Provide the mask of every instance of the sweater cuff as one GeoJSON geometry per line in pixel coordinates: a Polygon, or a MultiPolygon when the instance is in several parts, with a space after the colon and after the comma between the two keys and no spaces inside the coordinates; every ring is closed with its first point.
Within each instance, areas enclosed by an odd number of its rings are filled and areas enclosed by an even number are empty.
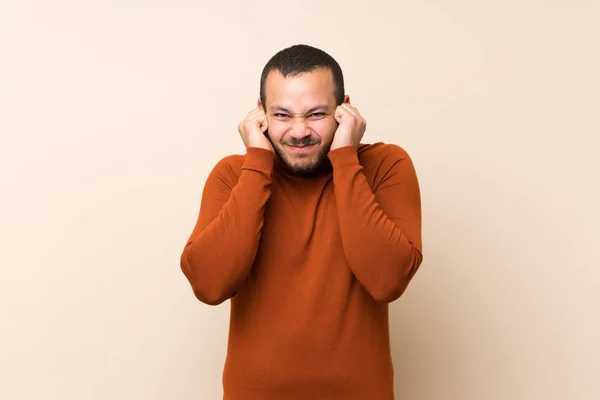
{"type": "Polygon", "coordinates": [[[344,146],[329,152],[328,156],[334,169],[346,167],[346,166],[359,165],[358,153],[357,152],[357,147],[353,146],[344,146]]]}
{"type": "Polygon", "coordinates": [[[274,159],[275,155],[272,151],[261,148],[255,147],[248,147],[246,150],[246,154],[242,169],[247,169],[265,172],[269,173],[272,172],[274,164],[274,159]]]}

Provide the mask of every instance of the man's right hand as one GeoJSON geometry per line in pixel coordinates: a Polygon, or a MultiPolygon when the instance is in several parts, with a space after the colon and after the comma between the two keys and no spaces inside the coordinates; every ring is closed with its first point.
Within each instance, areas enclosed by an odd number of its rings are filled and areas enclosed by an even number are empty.
{"type": "Polygon", "coordinates": [[[245,119],[238,125],[238,130],[246,147],[246,148],[251,147],[261,148],[275,152],[269,140],[266,136],[265,133],[268,128],[268,123],[267,118],[262,107],[258,107],[249,112],[249,113],[245,119]]]}

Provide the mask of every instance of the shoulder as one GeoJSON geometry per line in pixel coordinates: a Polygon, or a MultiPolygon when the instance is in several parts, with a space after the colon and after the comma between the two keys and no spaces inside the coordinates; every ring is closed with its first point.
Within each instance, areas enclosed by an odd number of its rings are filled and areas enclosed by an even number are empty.
{"type": "Polygon", "coordinates": [[[246,156],[239,154],[232,154],[223,157],[214,165],[207,180],[218,181],[230,187],[235,186],[241,174],[242,166],[246,156]]]}
{"type": "Polygon", "coordinates": [[[239,154],[232,154],[223,157],[216,163],[215,168],[216,169],[241,170],[242,165],[247,155],[239,154]]]}
{"type": "Polygon", "coordinates": [[[377,187],[390,176],[398,174],[413,178],[416,174],[412,160],[408,152],[402,147],[396,144],[379,142],[371,144],[360,144],[357,150],[359,161],[364,170],[364,173],[373,188],[377,187]]]}
{"type": "Polygon", "coordinates": [[[209,179],[219,177],[220,180],[229,182],[231,186],[235,185],[240,177],[243,169],[251,169],[259,171],[270,171],[273,167],[274,158],[275,156],[273,152],[262,148],[247,148],[245,154],[234,154],[228,155],[222,158],[216,163],[211,172],[209,179]]]}
{"type": "Polygon", "coordinates": [[[377,142],[372,144],[360,144],[357,150],[358,156],[361,163],[365,168],[376,166],[381,167],[382,165],[393,164],[405,160],[411,162],[410,156],[404,148],[396,144],[385,143],[381,142],[377,142]]]}

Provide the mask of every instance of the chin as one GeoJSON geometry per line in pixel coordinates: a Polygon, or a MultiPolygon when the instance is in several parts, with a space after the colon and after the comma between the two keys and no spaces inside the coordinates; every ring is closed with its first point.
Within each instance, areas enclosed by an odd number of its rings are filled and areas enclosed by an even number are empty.
{"type": "Polygon", "coordinates": [[[326,154],[320,153],[310,160],[303,160],[303,162],[290,163],[288,160],[285,160],[286,164],[295,174],[300,175],[308,176],[318,174],[325,168],[326,168],[329,163],[326,154]]]}
{"type": "Polygon", "coordinates": [[[300,158],[297,160],[293,159],[297,157],[290,156],[286,154],[279,154],[280,158],[288,169],[293,173],[297,175],[307,176],[312,175],[319,171],[324,162],[323,156],[321,152],[309,158],[300,158]]]}
{"type": "Polygon", "coordinates": [[[294,174],[304,176],[309,176],[314,174],[318,171],[322,164],[321,162],[301,163],[293,163],[291,164],[287,162],[286,163],[287,166],[294,174]]]}
{"type": "Polygon", "coordinates": [[[308,176],[316,174],[324,165],[328,163],[327,155],[330,149],[331,143],[324,146],[322,145],[317,149],[315,149],[315,154],[308,156],[300,156],[288,153],[285,148],[285,147],[278,144],[273,146],[276,153],[288,170],[294,174],[302,176],[308,176]]]}

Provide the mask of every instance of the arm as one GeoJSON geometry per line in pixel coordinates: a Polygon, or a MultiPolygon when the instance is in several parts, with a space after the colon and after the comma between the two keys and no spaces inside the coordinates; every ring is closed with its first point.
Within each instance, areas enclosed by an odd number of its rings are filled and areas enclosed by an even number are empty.
{"type": "Polygon", "coordinates": [[[376,188],[372,191],[360,165],[356,146],[344,146],[328,153],[334,169],[334,188],[343,247],[350,266],[357,279],[375,300],[382,302],[392,302],[401,296],[422,262],[421,217],[420,191],[414,166],[408,154],[399,146],[392,146],[392,150],[385,156],[391,158],[382,164],[384,176],[379,180],[376,188]]]}
{"type": "Polygon", "coordinates": [[[214,168],[207,180],[203,190],[199,216],[194,229],[183,251],[180,261],[181,269],[190,283],[196,297],[201,301],[210,305],[220,304],[235,294],[243,283],[253,264],[257,251],[264,219],[264,211],[266,203],[270,196],[270,189],[273,164],[273,152],[258,148],[248,148],[239,179],[235,182],[231,172],[223,161],[214,168]]]}

